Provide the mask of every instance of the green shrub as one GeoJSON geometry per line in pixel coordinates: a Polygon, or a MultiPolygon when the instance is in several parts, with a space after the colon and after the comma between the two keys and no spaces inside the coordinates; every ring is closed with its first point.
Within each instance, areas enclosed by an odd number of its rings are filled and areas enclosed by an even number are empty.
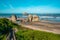
{"type": "Polygon", "coordinates": [[[17,40],[60,40],[60,35],[51,33],[39,31],[33,30],[21,30],[17,32],[16,35],[17,40]]]}
{"type": "Polygon", "coordinates": [[[11,29],[18,26],[18,25],[12,22],[5,18],[0,18],[0,40],[4,40],[6,37],[6,35],[11,31],[9,30],[13,30],[11,29]]]}

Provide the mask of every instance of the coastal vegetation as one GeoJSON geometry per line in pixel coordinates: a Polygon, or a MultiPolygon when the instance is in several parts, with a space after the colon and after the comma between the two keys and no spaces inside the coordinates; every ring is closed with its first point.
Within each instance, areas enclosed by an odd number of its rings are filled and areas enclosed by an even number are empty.
{"type": "Polygon", "coordinates": [[[21,25],[17,25],[19,24],[14,23],[9,20],[5,18],[0,18],[0,40],[5,40],[6,38],[6,37],[10,31],[12,29],[16,28],[15,31],[17,29],[19,31],[15,32],[16,40],[60,40],[60,34],[56,34],[47,32],[42,31],[34,30],[27,28],[26,28],[21,25]]]}
{"type": "Polygon", "coordinates": [[[32,30],[21,30],[17,32],[16,35],[17,40],[60,40],[60,35],[51,33],[44,32],[40,31],[32,30]]]}
{"type": "Polygon", "coordinates": [[[9,34],[10,30],[11,30],[18,25],[14,23],[13,23],[7,19],[5,18],[0,18],[0,40],[5,40],[7,35],[9,34]]]}
{"type": "Polygon", "coordinates": [[[30,29],[26,28],[25,28],[20,25],[20,29],[19,29],[17,33],[16,31],[16,39],[19,40],[60,40],[60,34],[56,34],[47,32],[35,30],[30,29]]]}

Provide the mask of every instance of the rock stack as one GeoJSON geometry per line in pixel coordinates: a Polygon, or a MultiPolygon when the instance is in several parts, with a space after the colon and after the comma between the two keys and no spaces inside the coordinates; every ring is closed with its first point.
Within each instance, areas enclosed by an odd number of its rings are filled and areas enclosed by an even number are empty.
{"type": "Polygon", "coordinates": [[[28,15],[28,22],[35,22],[39,21],[39,17],[36,15],[28,15]]]}
{"type": "Polygon", "coordinates": [[[17,18],[16,15],[12,15],[11,17],[11,21],[14,22],[16,22],[17,18]]]}
{"type": "Polygon", "coordinates": [[[33,15],[33,20],[32,21],[34,22],[39,21],[39,17],[37,15],[33,15]]]}
{"type": "Polygon", "coordinates": [[[28,20],[27,18],[28,22],[32,22],[33,16],[32,15],[28,15],[28,20]]]}

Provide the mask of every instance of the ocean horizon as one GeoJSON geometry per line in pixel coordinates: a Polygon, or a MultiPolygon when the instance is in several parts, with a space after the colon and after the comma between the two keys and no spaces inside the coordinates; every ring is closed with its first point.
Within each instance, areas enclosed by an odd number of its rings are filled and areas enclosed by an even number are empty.
{"type": "MultiPolygon", "coordinates": [[[[45,20],[49,21],[60,22],[60,14],[35,14],[31,13],[32,15],[36,15],[39,16],[40,20],[45,20]]],[[[10,15],[14,15],[10,13],[9,14],[5,13],[0,13],[0,18],[10,18],[12,16],[10,15]]],[[[17,16],[17,18],[27,18],[28,15],[25,15],[21,13],[19,13],[15,14],[17,13],[13,14],[17,16]]]]}

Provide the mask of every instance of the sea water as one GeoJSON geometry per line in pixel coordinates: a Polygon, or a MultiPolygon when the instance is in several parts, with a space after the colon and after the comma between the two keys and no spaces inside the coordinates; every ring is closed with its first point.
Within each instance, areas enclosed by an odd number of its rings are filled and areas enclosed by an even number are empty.
{"type": "MultiPolygon", "coordinates": [[[[57,22],[60,22],[60,14],[33,14],[32,12],[32,15],[36,15],[39,16],[40,20],[45,20],[57,22]]],[[[4,13],[6,14],[2,13],[0,14],[0,18],[10,18],[12,14],[8,14],[4,13]]],[[[21,13],[19,14],[14,14],[18,17],[16,18],[27,18],[28,15],[24,15],[21,13]]]]}

